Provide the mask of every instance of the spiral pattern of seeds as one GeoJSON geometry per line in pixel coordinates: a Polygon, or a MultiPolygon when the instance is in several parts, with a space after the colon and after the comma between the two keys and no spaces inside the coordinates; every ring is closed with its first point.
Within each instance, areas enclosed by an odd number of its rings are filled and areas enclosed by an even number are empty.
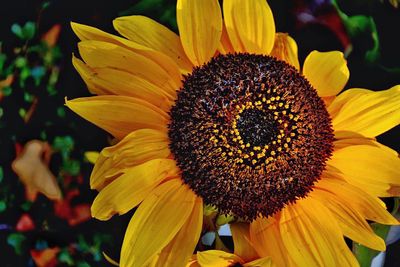
{"type": "Polygon", "coordinates": [[[200,67],[196,67],[190,75],[186,76],[175,103],[170,112],[171,120],[169,127],[170,148],[182,173],[182,180],[207,204],[214,205],[221,213],[233,215],[249,222],[260,216],[267,217],[282,209],[286,205],[306,196],[325,168],[325,163],[333,151],[333,132],[330,118],[323,101],[312,86],[295,68],[284,62],[268,56],[240,53],[217,56],[208,63],[200,67]]]}

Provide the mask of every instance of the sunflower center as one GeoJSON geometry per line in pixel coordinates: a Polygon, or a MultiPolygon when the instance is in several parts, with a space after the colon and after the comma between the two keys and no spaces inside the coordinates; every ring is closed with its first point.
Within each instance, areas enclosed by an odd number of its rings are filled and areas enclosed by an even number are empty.
{"type": "Polygon", "coordinates": [[[266,145],[271,141],[277,136],[278,128],[274,120],[272,115],[262,110],[256,109],[247,109],[241,113],[239,118],[237,121],[237,128],[242,138],[245,143],[249,143],[254,146],[262,146],[266,145]]]}
{"type": "Polygon", "coordinates": [[[306,196],[320,176],[333,149],[333,132],[330,118],[323,101],[305,78],[293,67],[284,62],[268,56],[241,53],[238,54],[219,55],[203,66],[195,68],[185,79],[176,101],[170,112],[171,120],[169,127],[170,148],[182,173],[182,179],[206,204],[213,205],[222,213],[234,215],[250,222],[258,216],[267,217],[279,211],[286,205],[306,196]]]}

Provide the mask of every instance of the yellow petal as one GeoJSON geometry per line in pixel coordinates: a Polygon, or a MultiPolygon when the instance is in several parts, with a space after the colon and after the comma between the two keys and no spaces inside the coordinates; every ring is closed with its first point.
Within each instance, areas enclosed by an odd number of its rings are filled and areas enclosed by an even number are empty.
{"type": "Polygon", "coordinates": [[[305,60],[303,68],[303,73],[305,76],[317,91],[320,97],[324,97],[335,96],[343,89],[347,82],[349,78],[349,71],[347,67],[347,63],[344,57],[342,52],[336,51],[326,52],[312,51],[305,60]]]}
{"type": "Polygon", "coordinates": [[[222,54],[234,53],[234,49],[230,41],[225,24],[225,22],[223,22],[223,25],[221,37],[220,44],[218,48],[218,51],[222,54]]]}
{"type": "Polygon", "coordinates": [[[245,262],[250,261],[256,259],[258,255],[253,246],[251,243],[250,239],[249,224],[245,223],[241,223],[237,222],[239,223],[234,223],[230,224],[230,229],[231,229],[234,246],[234,254],[240,256],[245,262]]]}
{"type": "Polygon", "coordinates": [[[121,267],[129,267],[133,266],[142,267],[149,263],[155,255],[161,251],[174,237],[182,227],[189,217],[192,212],[196,196],[186,185],[182,185],[181,179],[174,179],[164,183],[159,186],[149,195],[145,199],[135,212],[127,228],[122,246],[120,263],[121,267]]]}
{"type": "Polygon", "coordinates": [[[328,110],[330,114],[334,114],[332,122],[333,126],[336,131],[353,131],[368,137],[374,137],[379,135],[398,125],[400,122],[400,85],[398,85],[386,90],[377,92],[361,89],[351,89],[340,95],[335,99],[329,107],[328,110]]]}
{"type": "Polygon", "coordinates": [[[359,213],[365,218],[369,220],[384,224],[394,225],[399,223],[386,209],[384,202],[378,198],[369,194],[363,190],[342,180],[325,177],[318,182],[318,187],[330,192],[336,195],[338,199],[341,199],[343,203],[350,206],[359,213]]]}
{"type": "Polygon", "coordinates": [[[183,49],[179,36],[161,24],[149,18],[142,16],[126,16],[117,18],[113,22],[114,27],[120,34],[136,43],[163,53],[171,58],[176,62],[183,73],[191,72],[193,65],[187,57],[183,49]]]}
{"type": "Polygon", "coordinates": [[[391,185],[400,185],[400,169],[397,167],[400,166],[400,159],[390,151],[379,147],[366,145],[356,145],[343,148],[334,152],[332,157],[328,162],[329,165],[334,166],[343,173],[344,178],[349,182],[376,196],[387,197],[392,195],[387,191],[391,185]]]}
{"type": "Polygon", "coordinates": [[[266,218],[258,218],[250,224],[250,237],[254,247],[258,254],[263,257],[267,256],[271,257],[276,266],[294,266],[283,243],[279,228],[279,222],[277,218],[279,218],[279,214],[274,216],[266,218]]]}
{"type": "Polygon", "coordinates": [[[76,23],[71,23],[71,26],[75,33],[82,41],[91,40],[99,41],[113,44],[122,47],[142,56],[156,63],[168,73],[175,82],[175,83],[180,84],[180,80],[182,79],[180,71],[178,66],[175,61],[163,53],[142,45],[120,37],[102,31],[93,27],[88,26],[76,23]]]}
{"type": "Polygon", "coordinates": [[[137,97],[159,107],[165,111],[169,111],[169,110],[174,99],[174,95],[169,94],[158,86],[136,75],[134,75],[128,72],[106,67],[98,68],[92,68],[77,58],[73,57],[72,61],[74,66],[88,86],[90,92],[100,95],[117,95],[137,97]]]}
{"type": "Polygon", "coordinates": [[[283,209],[280,224],[280,230],[285,247],[295,263],[299,266],[358,266],[357,261],[346,244],[340,229],[330,212],[321,204],[317,201],[310,198],[306,198],[297,201],[295,205],[290,205],[283,209]]]}
{"type": "Polygon", "coordinates": [[[359,134],[354,132],[342,131],[339,131],[335,132],[334,150],[338,150],[349,146],[360,145],[368,145],[375,146],[379,147],[379,145],[376,141],[375,138],[367,138],[359,134]]]}
{"type": "Polygon", "coordinates": [[[268,55],[273,48],[275,36],[275,25],[273,15],[268,3],[264,0],[224,0],[223,4],[223,8],[225,23],[229,37],[235,51],[238,52],[245,52],[268,55]]]}
{"type": "Polygon", "coordinates": [[[264,258],[256,259],[256,260],[246,263],[242,266],[247,267],[270,267],[274,266],[272,261],[270,257],[266,257],[264,258]]]}
{"type": "Polygon", "coordinates": [[[188,219],[182,227],[182,228],[178,233],[167,246],[163,249],[158,257],[156,267],[167,267],[184,266],[188,262],[192,255],[199,240],[202,228],[203,216],[203,203],[201,198],[197,197],[193,210],[191,214],[188,219]]]}
{"type": "Polygon", "coordinates": [[[217,0],[204,0],[200,1],[184,0],[177,0],[177,23],[182,44],[185,52],[194,65],[199,66],[209,61],[213,56],[219,45],[222,31],[222,17],[220,7],[217,0]]]}
{"type": "Polygon", "coordinates": [[[273,56],[279,59],[284,61],[293,66],[299,71],[300,67],[298,57],[298,48],[296,43],[295,40],[286,33],[276,33],[275,35],[275,39],[274,46],[271,52],[271,56],[273,56]]]}
{"type": "Polygon", "coordinates": [[[104,257],[110,264],[115,266],[119,266],[119,263],[118,262],[114,260],[110,257],[103,251],[102,253],[104,257]]]}
{"type": "Polygon", "coordinates": [[[152,105],[147,102],[133,97],[115,96],[95,96],[93,97],[77,98],[77,99],[66,101],[66,106],[85,119],[93,123],[99,127],[107,131],[117,138],[121,139],[131,132],[138,129],[145,128],[150,128],[160,130],[166,132],[166,130],[168,119],[168,115],[160,109],[152,105]]]}
{"type": "Polygon", "coordinates": [[[243,264],[243,260],[238,257],[237,255],[222,251],[218,250],[209,250],[205,251],[199,252],[197,254],[197,258],[198,262],[201,267],[227,267],[232,266],[236,263],[240,263],[243,264]]]}
{"type": "Polygon", "coordinates": [[[99,152],[95,151],[86,151],[84,155],[85,157],[90,163],[95,164],[95,163],[97,160],[99,156],[99,152]]]}
{"type": "Polygon", "coordinates": [[[124,214],[136,206],[162,181],[166,178],[176,176],[179,174],[179,170],[176,166],[174,160],[170,159],[156,159],[128,169],[120,176],[100,191],[93,203],[91,208],[92,216],[100,220],[107,220],[117,213],[121,215],[124,214]]]}
{"type": "Polygon", "coordinates": [[[153,159],[161,159],[166,158],[170,155],[170,151],[168,147],[168,138],[166,133],[151,129],[140,129],[129,134],[117,144],[102,150],[96,162],[91,174],[90,181],[90,185],[92,189],[101,190],[106,185],[113,180],[126,169],[153,159]]]}
{"type": "Polygon", "coordinates": [[[329,114],[331,115],[331,118],[334,118],[338,113],[343,106],[352,99],[356,99],[357,98],[361,95],[366,94],[370,92],[370,90],[358,88],[351,88],[353,89],[348,89],[340,93],[337,97],[333,97],[333,100],[327,105],[329,114]]]}
{"type": "Polygon", "coordinates": [[[366,221],[364,217],[356,210],[350,205],[333,193],[322,189],[323,187],[319,188],[317,183],[315,190],[309,196],[317,200],[322,204],[328,207],[338,224],[343,234],[351,239],[368,247],[372,249],[380,251],[384,251],[386,248],[384,240],[377,236],[366,221]]]}
{"type": "Polygon", "coordinates": [[[106,68],[106,67],[124,71],[140,77],[161,88],[171,95],[175,97],[176,90],[180,88],[182,75],[177,75],[173,73],[173,68],[166,70],[156,62],[145,56],[117,45],[115,44],[99,41],[81,41],[78,45],[80,54],[85,63],[94,68],[106,68]]]}

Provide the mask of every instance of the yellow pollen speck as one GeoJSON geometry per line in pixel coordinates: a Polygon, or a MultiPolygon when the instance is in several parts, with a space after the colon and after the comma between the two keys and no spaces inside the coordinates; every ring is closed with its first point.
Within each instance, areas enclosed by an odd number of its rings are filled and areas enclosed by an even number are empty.
{"type": "Polygon", "coordinates": [[[246,147],[250,147],[250,143],[248,143],[247,142],[246,147]]]}
{"type": "Polygon", "coordinates": [[[284,145],[285,148],[288,148],[288,144],[286,142],[284,145]]]}
{"type": "Polygon", "coordinates": [[[276,152],[275,151],[271,151],[270,153],[272,156],[276,155],[276,152]]]}
{"type": "Polygon", "coordinates": [[[243,158],[247,159],[248,157],[249,159],[249,155],[248,154],[244,154],[243,158]]]}
{"type": "Polygon", "coordinates": [[[286,137],[286,141],[289,142],[291,141],[291,138],[288,137],[287,139],[286,137]]]}
{"type": "Polygon", "coordinates": [[[250,153],[250,156],[254,156],[254,152],[252,150],[250,153]]]}
{"type": "Polygon", "coordinates": [[[277,105],[280,107],[284,106],[283,105],[283,103],[281,102],[277,105]]]}
{"type": "Polygon", "coordinates": [[[277,148],[278,151],[282,151],[282,148],[280,147],[277,148]]]}
{"type": "Polygon", "coordinates": [[[252,162],[253,165],[257,163],[257,160],[253,159],[252,162]]]}
{"type": "Polygon", "coordinates": [[[233,152],[229,151],[231,152],[228,152],[229,157],[230,156],[233,156],[233,152]]]}
{"type": "Polygon", "coordinates": [[[295,135],[295,133],[290,133],[290,136],[294,137],[295,135]]]}

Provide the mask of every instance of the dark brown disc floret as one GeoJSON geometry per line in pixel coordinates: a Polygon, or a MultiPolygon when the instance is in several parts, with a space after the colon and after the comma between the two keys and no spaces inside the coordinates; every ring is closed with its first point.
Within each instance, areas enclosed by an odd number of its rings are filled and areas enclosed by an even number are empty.
{"type": "Polygon", "coordinates": [[[295,68],[284,62],[268,56],[241,53],[238,54],[219,55],[203,66],[195,68],[185,79],[176,101],[170,112],[171,120],[169,127],[170,148],[182,173],[182,179],[197,195],[201,196],[206,204],[214,205],[222,213],[231,214],[249,222],[259,216],[267,217],[282,209],[286,205],[306,196],[325,168],[325,162],[331,155],[333,148],[333,132],[330,118],[323,101],[312,86],[295,68]]]}

